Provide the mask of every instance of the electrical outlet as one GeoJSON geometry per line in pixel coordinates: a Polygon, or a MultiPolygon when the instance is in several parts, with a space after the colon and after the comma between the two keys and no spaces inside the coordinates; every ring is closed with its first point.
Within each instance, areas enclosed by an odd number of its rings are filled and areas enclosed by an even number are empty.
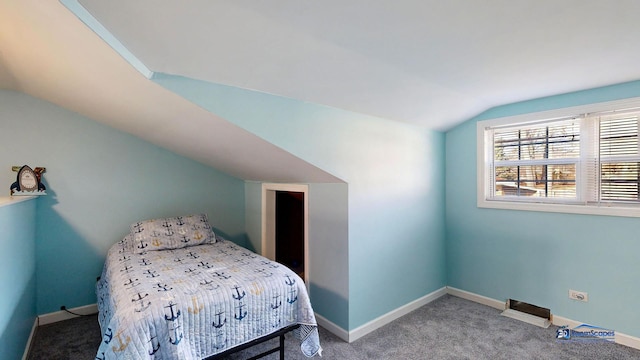
{"type": "Polygon", "coordinates": [[[573,290],[570,289],[569,292],[569,298],[575,300],[584,302],[588,302],[588,294],[585,292],[573,290]]]}

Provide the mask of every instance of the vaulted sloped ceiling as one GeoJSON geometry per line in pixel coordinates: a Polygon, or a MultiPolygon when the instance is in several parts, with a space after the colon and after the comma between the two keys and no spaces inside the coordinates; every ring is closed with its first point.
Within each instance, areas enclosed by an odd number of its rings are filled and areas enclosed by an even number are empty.
{"type": "MultiPolygon", "coordinates": [[[[640,49],[636,44],[640,34],[637,18],[640,13],[640,1],[528,0],[405,0],[401,1],[339,0],[311,1],[290,0],[232,1],[188,0],[61,0],[83,6],[109,32],[150,70],[279,95],[440,130],[448,129],[482,111],[501,104],[640,79],[640,49]]],[[[58,0],[0,0],[0,88],[14,89],[54,103],[244,179],[276,181],[334,181],[338,179],[177,96],[148,80],[58,0]]]]}
{"type": "Polygon", "coordinates": [[[208,165],[242,179],[283,182],[341,182],[337,178],[242,129],[200,108],[149,80],[136,70],[116,52],[57,0],[0,0],[0,88],[18,91],[43,99],[208,165]]]}
{"type": "Polygon", "coordinates": [[[265,92],[394,120],[415,123],[432,129],[445,130],[493,106],[633,80],[640,79],[640,51],[636,45],[639,35],[640,0],[402,0],[331,0],[315,1],[285,0],[235,1],[79,0],[89,11],[151,70],[265,92]]]}

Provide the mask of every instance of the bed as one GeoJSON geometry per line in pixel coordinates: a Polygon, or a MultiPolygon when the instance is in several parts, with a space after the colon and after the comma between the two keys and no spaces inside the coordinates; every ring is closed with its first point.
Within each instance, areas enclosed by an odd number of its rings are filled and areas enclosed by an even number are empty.
{"type": "Polygon", "coordinates": [[[96,290],[102,339],[95,359],[210,359],[279,335],[282,347],[284,333],[290,331],[300,340],[302,353],[309,358],[321,353],[316,321],[305,286],[301,278],[285,266],[269,260],[216,235],[212,229],[205,214],[142,221],[131,225],[129,234],[109,249],[102,274],[96,285],[96,290]]]}

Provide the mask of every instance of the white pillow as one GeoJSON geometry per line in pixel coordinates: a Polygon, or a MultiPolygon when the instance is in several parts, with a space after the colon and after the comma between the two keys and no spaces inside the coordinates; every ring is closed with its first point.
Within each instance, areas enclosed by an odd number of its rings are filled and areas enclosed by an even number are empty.
{"type": "Polygon", "coordinates": [[[169,249],[176,249],[191,246],[216,242],[216,238],[206,214],[191,215],[166,218],[145,220],[132,224],[130,227],[134,253],[142,253],[147,251],[169,249]]]}

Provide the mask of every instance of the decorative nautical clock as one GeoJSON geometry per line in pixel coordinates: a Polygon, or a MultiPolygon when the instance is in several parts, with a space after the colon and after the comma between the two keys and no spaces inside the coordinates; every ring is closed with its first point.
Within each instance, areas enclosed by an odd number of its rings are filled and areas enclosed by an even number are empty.
{"type": "Polygon", "coordinates": [[[21,195],[46,195],[46,188],[41,181],[41,176],[46,170],[46,168],[40,167],[33,169],[26,165],[21,167],[17,166],[12,167],[12,171],[17,171],[17,180],[11,186],[10,190],[12,196],[21,195]]]}

